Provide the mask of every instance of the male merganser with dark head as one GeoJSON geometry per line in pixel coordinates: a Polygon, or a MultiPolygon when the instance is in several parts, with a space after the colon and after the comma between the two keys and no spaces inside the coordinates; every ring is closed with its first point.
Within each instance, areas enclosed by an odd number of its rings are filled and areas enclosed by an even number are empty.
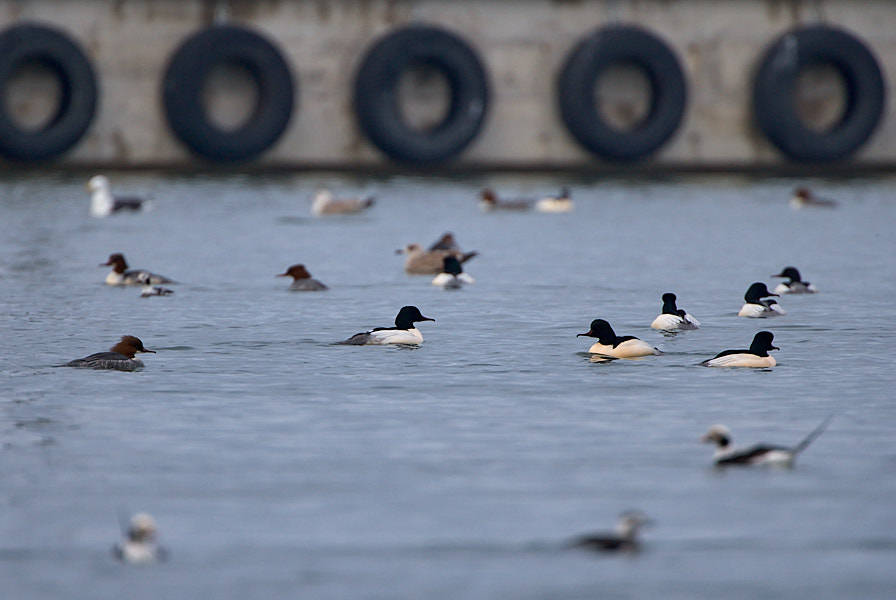
{"type": "Polygon", "coordinates": [[[806,187],[799,187],[794,190],[790,200],[790,207],[796,210],[807,207],[835,208],[838,203],[834,200],[819,197],[815,195],[806,187]]]}
{"type": "Polygon", "coordinates": [[[397,254],[403,253],[406,257],[405,262],[405,271],[409,274],[439,274],[444,266],[444,257],[450,255],[456,257],[461,264],[476,256],[479,252],[473,251],[465,253],[461,251],[451,233],[446,233],[427,250],[423,250],[419,244],[415,243],[408,244],[404,249],[396,250],[397,254]]]}
{"type": "Polygon", "coordinates": [[[448,255],[443,258],[443,271],[432,280],[432,285],[440,286],[446,289],[458,289],[465,284],[472,284],[475,280],[469,274],[465,273],[458,259],[452,255],[448,255]]]}
{"type": "Polygon", "coordinates": [[[327,189],[322,189],[317,192],[312,203],[311,211],[315,216],[332,215],[340,215],[353,214],[361,212],[372,206],[375,200],[374,196],[359,197],[337,198],[327,189]]]}
{"type": "Polygon", "coordinates": [[[714,462],[716,466],[726,466],[737,465],[741,466],[758,465],[766,465],[792,467],[797,455],[812,443],[824,430],[830,421],[829,416],[796,446],[789,447],[766,444],[757,444],[749,447],[739,448],[733,446],[731,433],[728,428],[721,424],[714,425],[700,438],[702,443],[714,443],[716,447],[714,455],[714,462]]]}
{"type": "Polygon", "coordinates": [[[585,535],[573,540],[567,546],[571,548],[579,548],[599,552],[633,552],[639,550],[640,546],[637,535],[640,528],[652,522],[642,512],[633,510],[625,512],[620,516],[615,532],[609,532],[585,535]]]}
{"type": "Polygon", "coordinates": [[[530,200],[518,198],[514,199],[499,199],[498,195],[490,188],[484,188],[479,195],[479,207],[485,211],[501,210],[518,211],[525,211],[530,209],[534,203],[530,200]]]}
{"type": "Polygon", "coordinates": [[[283,273],[276,276],[281,277],[291,276],[293,281],[290,287],[290,291],[321,291],[329,289],[326,285],[315,279],[313,279],[303,264],[296,264],[291,266],[283,273]]]}
{"type": "Polygon", "coordinates": [[[138,274],[138,282],[143,285],[141,292],[141,297],[166,296],[174,294],[173,290],[159,286],[152,285],[150,282],[150,276],[144,272],[138,274]]]}
{"type": "Polygon", "coordinates": [[[774,291],[778,294],[782,294],[817,293],[817,287],[807,281],[802,281],[798,269],[792,266],[787,266],[778,274],[771,276],[777,278],[788,278],[789,281],[778,284],[774,291]]]}
{"type": "Polygon", "coordinates": [[[769,291],[764,283],[760,282],[754,282],[748,289],[744,296],[745,302],[737,315],[742,317],[761,318],[779,316],[786,314],[783,308],[774,300],[769,297],[779,295],[769,291]]]}
{"type": "Polygon", "coordinates": [[[376,328],[370,331],[356,334],[350,338],[338,343],[348,345],[372,345],[395,344],[419,344],[423,341],[423,337],[419,330],[414,326],[415,322],[436,320],[423,316],[416,306],[403,306],[395,319],[395,326],[376,328]]]}
{"type": "Polygon", "coordinates": [[[113,547],[113,555],[121,561],[132,564],[149,564],[166,560],[167,556],[166,550],[157,544],[157,529],[154,519],[147,513],[137,513],[131,518],[122,540],[113,547]]]}
{"type": "Polygon", "coordinates": [[[776,359],[768,354],[768,350],[779,350],[772,343],[775,335],[767,331],[761,331],[756,333],[749,349],[726,350],[709,359],[702,361],[699,365],[717,367],[736,367],[767,368],[776,366],[776,359]]]}
{"type": "Polygon", "coordinates": [[[537,211],[555,213],[571,211],[574,207],[574,203],[571,199],[570,191],[567,186],[562,186],[560,193],[556,196],[547,196],[540,199],[534,204],[537,211]]]}
{"type": "Polygon", "coordinates": [[[597,342],[590,347],[589,352],[606,356],[618,358],[632,358],[651,355],[657,355],[661,353],[658,349],[634,336],[627,336],[617,337],[611,325],[603,319],[597,319],[592,321],[589,331],[577,335],[576,337],[584,336],[598,338],[597,342]]]}
{"type": "Polygon", "coordinates": [[[63,366],[99,369],[108,369],[126,371],[133,371],[144,367],[144,363],[139,359],[135,358],[135,353],[155,353],[155,351],[146,349],[140,339],[134,336],[126,335],[107,352],[95,353],[84,358],[73,360],[63,366]]]}
{"type": "Polygon", "coordinates": [[[105,217],[119,211],[126,210],[136,211],[148,205],[148,201],[142,198],[136,197],[113,196],[110,191],[109,181],[104,175],[96,175],[89,180],[86,187],[91,194],[90,214],[95,217],[105,217]]]}
{"type": "Polygon", "coordinates": [[[144,270],[135,269],[129,270],[128,265],[123,254],[119,253],[114,253],[109,256],[107,262],[98,264],[101,266],[112,266],[112,271],[106,276],[105,283],[108,285],[120,286],[127,285],[141,285],[139,278],[141,274],[145,274],[149,279],[149,283],[154,285],[165,284],[176,284],[177,282],[166,277],[144,270]]]}
{"type": "Polygon", "coordinates": [[[651,328],[670,331],[679,330],[689,330],[698,329],[700,325],[699,321],[684,310],[677,307],[676,304],[677,296],[673,293],[666,293],[662,295],[663,305],[661,314],[657,316],[651,324],[651,328]]]}

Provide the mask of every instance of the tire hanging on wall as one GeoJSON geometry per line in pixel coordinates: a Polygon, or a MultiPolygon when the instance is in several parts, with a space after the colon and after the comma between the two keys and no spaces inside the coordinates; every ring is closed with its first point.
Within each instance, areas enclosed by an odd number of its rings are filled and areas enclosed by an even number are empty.
{"type": "Polygon", "coordinates": [[[4,96],[10,79],[23,64],[38,63],[52,71],[59,81],[60,97],[56,112],[45,125],[37,129],[24,128],[13,118],[4,102],[0,102],[0,154],[11,160],[40,162],[54,158],[67,151],[80,140],[92,122],[95,114],[98,94],[96,76],[88,59],[77,43],[60,30],[48,26],[28,23],[13,26],[0,33],[0,97],[4,96]]]}
{"type": "Polygon", "coordinates": [[[355,79],[354,92],[354,108],[362,130],[372,143],[395,161],[424,165],[442,162],[458,155],[473,141],[485,120],[490,96],[488,79],[483,65],[471,47],[457,36],[440,28],[424,25],[414,25],[398,29],[376,42],[364,57],[355,79]],[[402,117],[397,90],[402,75],[409,69],[421,64],[436,69],[444,75],[450,87],[450,106],[444,119],[433,128],[423,131],[412,128],[402,117]]]}
{"type": "Polygon", "coordinates": [[[271,147],[286,129],[292,114],[294,98],[294,82],[288,66],[278,49],[270,42],[259,34],[241,27],[224,25],[209,27],[191,36],[174,53],[164,73],[163,86],[163,101],[166,118],[173,132],[193,152],[205,158],[220,162],[231,162],[252,159],[271,147]],[[223,64],[236,64],[246,69],[257,87],[257,101],[253,113],[243,125],[234,130],[223,129],[211,121],[203,103],[204,86],[212,70],[223,64]]]}
{"type": "Polygon", "coordinates": [[[753,84],[752,108],[755,122],[761,132],[782,152],[792,160],[808,162],[831,162],[848,157],[867,141],[879,124],[885,104],[885,88],[881,70],[871,51],[858,39],[844,30],[822,25],[815,25],[789,31],[772,43],[759,62],[753,84]],[[839,72],[845,86],[846,95],[845,110],[837,123],[827,130],[819,131],[809,128],[799,116],[794,103],[794,93],[800,73],[807,67],[822,64],[832,66],[839,72]]]}
{"type": "Polygon", "coordinates": [[[612,25],[598,29],[579,42],[570,53],[559,75],[557,87],[557,98],[562,119],[568,130],[583,147],[604,159],[625,162],[643,160],[659,149],[675,132],[681,123],[686,104],[686,84],[683,72],[676,55],[660,38],[640,27],[625,25],[612,25]],[[595,84],[610,66],[634,65],[644,72],[651,87],[650,109],[643,121],[630,130],[621,130],[609,124],[599,113],[595,99],[595,84]]]}

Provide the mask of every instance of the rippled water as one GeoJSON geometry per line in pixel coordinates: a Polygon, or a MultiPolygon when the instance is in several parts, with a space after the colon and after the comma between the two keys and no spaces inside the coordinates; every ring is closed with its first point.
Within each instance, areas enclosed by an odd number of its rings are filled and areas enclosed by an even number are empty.
{"type": "Polygon", "coordinates": [[[796,181],[717,178],[658,181],[562,181],[532,177],[341,179],[334,176],[198,177],[111,174],[118,191],[152,193],[152,212],[90,219],[82,177],[32,175],[0,180],[0,595],[4,598],[152,598],[683,598],[890,598],[896,586],[896,425],[893,291],[896,278],[896,180],[808,182],[841,202],[839,209],[790,211],[786,200],[796,181]],[[697,437],[714,422],[731,426],[736,441],[795,443],[830,413],[834,421],[790,471],[748,470],[716,472],[697,437]],[[466,265],[478,283],[455,293],[434,289],[426,277],[405,275],[395,249],[413,240],[426,244],[452,230],[463,247],[482,253],[466,265]],[[813,297],[782,297],[787,316],[766,322],[736,317],[746,286],[793,264],[822,291],[813,297]],[[117,513],[152,512],[172,560],[162,565],[137,569],[116,563],[108,551],[118,536],[117,513]],[[654,519],[636,556],[596,556],[562,548],[570,536],[612,527],[618,513],[637,506],[654,519]],[[506,193],[551,191],[570,182],[578,206],[572,214],[482,214],[472,198],[487,183],[506,193]],[[589,339],[574,337],[598,317],[663,349],[663,356],[601,364],[588,361],[589,339]],[[419,324],[426,341],[418,348],[333,346],[333,342],[391,320],[404,304],[415,304],[436,322],[419,324]],[[145,371],[127,373],[55,368],[57,364],[110,347],[124,332],[138,336],[158,354],[144,356],[145,371]],[[100,263],[118,250],[132,263],[180,280],[173,297],[140,299],[138,288],[107,288],[100,263]],[[779,366],[771,370],[721,370],[695,366],[722,349],[744,347],[762,327],[774,331],[779,366]],[[316,220],[309,211],[312,190],[325,184],[341,191],[377,193],[378,205],[362,216],[316,220]],[[667,337],[648,328],[667,290],[704,325],[700,330],[667,337]],[[332,289],[324,293],[292,293],[277,274],[298,261],[332,289]]]}

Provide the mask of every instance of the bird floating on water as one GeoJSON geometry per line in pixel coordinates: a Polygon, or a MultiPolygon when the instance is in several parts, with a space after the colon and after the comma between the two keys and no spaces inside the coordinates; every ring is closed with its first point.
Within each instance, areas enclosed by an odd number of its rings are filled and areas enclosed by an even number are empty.
{"type": "Polygon", "coordinates": [[[795,446],[791,447],[762,443],[740,448],[734,446],[730,430],[726,426],[719,424],[713,425],[699,440],[704,443],[713,443],[716,447],[713,458],[714,464],[721,467],[726,466],[741,466],[762,465],[792,467],[797,456],[804,450],[826,429],[831,417],[827,418],[795,446]]]}

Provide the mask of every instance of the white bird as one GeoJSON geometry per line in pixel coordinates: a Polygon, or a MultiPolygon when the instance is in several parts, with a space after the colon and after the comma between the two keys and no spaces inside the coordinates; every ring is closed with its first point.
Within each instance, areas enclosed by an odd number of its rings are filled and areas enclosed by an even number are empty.
{"type": "Polygon", "coordinates": [[[779,316],[786,314],[783,308],[771,297],[779,295],[769,291],[764,283],[760,282],[753,282],[744,295],[745,303],[739,311],[738,316],[754,318],[763,318],[779,316]]]}
{"type": "Polygon", "coordinates": [[[699,329],[700,325],[699,321],[683,309],[679,309],[676,304],[677,296],[673,293],[665,293],[662,295],[663,305],[661,314],[657,316],[651,324],[652,328],[666,331],[699,329]]]}
{"type": "Polygon", "coordinates": [[[715,367],[732,367],[769,368],[777,365],[775,358],[768,354],[768,350],[779,350],[772,344],[774,336],[771,332],[761,331],[756,333],[749,349],[735,349],[722,351],[714,357],[701,362],[700,365],[715,367]]]}
{"type": "Polygon", "coordinates": [[[124,538],[113,547],[113,555],[121,561],[132,564],[149,564],[164,561],[167,557],[167,551],[157,543],[157,528],[154,520],[148,513],[137,513],[132,517],[124,534],[124,538]]]}
{"type": "Polygon", "coordinates": [[[312,204],[311,211],[314,216],[354,214],[361,212],[372,206],[375,200],[374,196],[337,198],[327,189],[321,189],[315,195],[312,204]]]}
{"type": "Polygon", "coordinates": [[[787,266],[778,274],[771,276],[777,278],[788,278],[789,281],[778,284],[775,288],[774,292],[778,294],[790,294],[815,293],[818,291],[815,285],[807,281],[801,280],[800,272],[795,267],[787,266]]]}
{"type": "Polygon", "coordinates": [[[459,260],[453,255],[448,255],[443,258],[443,270],[432,281],[432,285],[439,286],[448,289],[458,289],[465,284],[471,284],[475,281],[473,277],[464,272],[459,260]]]}
{"type": "Polygon", "coordinates": [[[574,204],[571,198],[569,187],[563,186],[560,192],[557,196],[547,196],[540,199],[535,203],[535,210],[542,212],[556,213],[563,212],[569,212],[574,208],[574,204]]]}
{"type": "Polygon", "coordinates": [[[90,214],[95,217],[105,217],[122,210],[138,211],[148,205],[148,201],[143,198],[131,196],[114,196],[111,192],[108,178],[102,175],[96,175],[87,182],[86,186],[91,195],[90,214]]]}
{"type": "Polygon", "coordinates": [[[634,336],[617,336],[609,323],[601,318],[592,321],[588,332],[579,334],[575,337],[584,336],[598,338],[597,342],[590,347],[589,352],[603,356],[618,358],[634,358],[644,356],[662,354],[658,349],[634,336]]]}

